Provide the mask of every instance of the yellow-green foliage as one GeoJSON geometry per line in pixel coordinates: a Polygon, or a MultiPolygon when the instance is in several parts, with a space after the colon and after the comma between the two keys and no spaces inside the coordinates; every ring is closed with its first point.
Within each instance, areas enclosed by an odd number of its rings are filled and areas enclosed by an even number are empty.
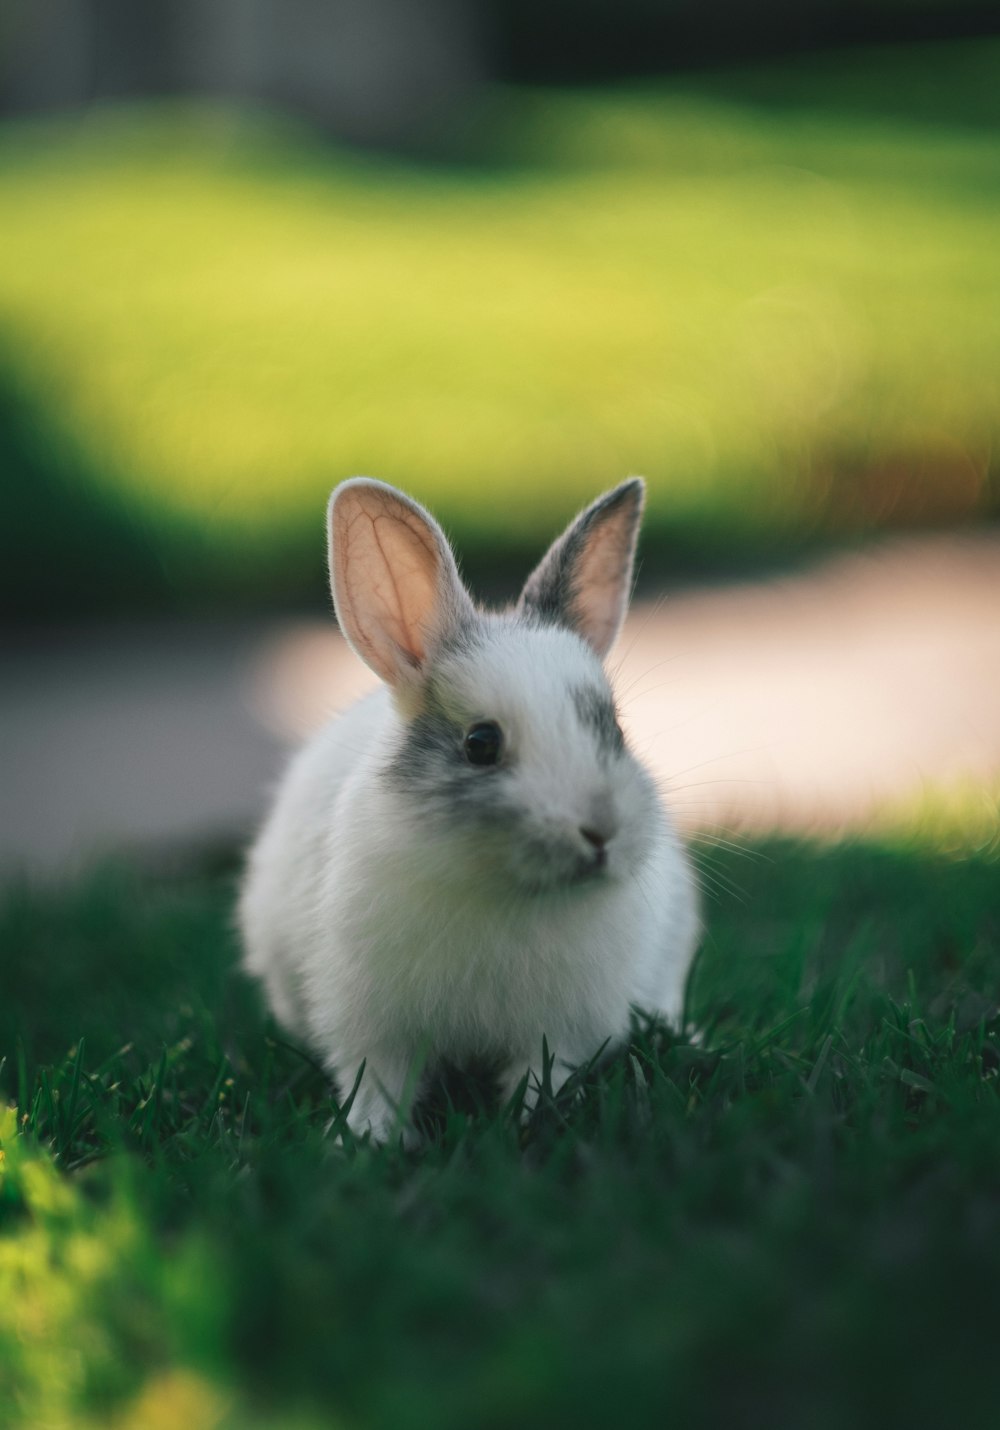
{"type": "Polygon", "coordinates": [[[109,1205],[93,1206],[75,1185],[63,1178],[44,1154],[17,1136],[17,1110],[10,1106],[0,1113],[0,1397],[3,1403],[2,1424],[13,1427],[111,1427],[120,1430],[170,1430],[182,1423],[194,1430],[212,1430],[223,1423],[228,1401],[190,1362],[212,1357],[215,1306],[210,1258],[191,1238],[165,1256],[139,1218],[127,1193],[127,1172],[123,1165],[109,1205]],[[178,1344],[177,1327],[188,1326],[189,1344],[178,1344]]]}
{"type": "MultiPolygon", "coordinates": [[[[719,511],[754,528],[846,527],[968,511],[987,499],[989,453],[1000,435],[1000,235],[996,207],[1000,167],[994,131],[851,109],[853,63],[842,60],[843,107],[808,102],[778,108],[675,83],[601,93],[498,91],[491,104],[494,163],[450,167],[353,156],[272,118],[204,107],[125,108],[52,122],[9,125],[0,134],[0,334],[14,381],[45,409],[108,487],[155,512],[194,521],[216,540],[271,534],[314,517],[333,480],[361,470],[409,485],[464,530],[522,535],[628,471],[648,474],[656,516],[710,522],[719,511]]],[[[885,72],[887,87],[905,75],[906,57],[885,72]]]]}
{"type": "Polygon", "coordinates": [[[967,780],[946,788],[927,786],[918,797],[895,803],[879,811],[875,824],[884,836],[907,850],[932,849],[941,855],[962,859],[970,856],[996,858],[1000,855],[1000,784],[967,780]]]}

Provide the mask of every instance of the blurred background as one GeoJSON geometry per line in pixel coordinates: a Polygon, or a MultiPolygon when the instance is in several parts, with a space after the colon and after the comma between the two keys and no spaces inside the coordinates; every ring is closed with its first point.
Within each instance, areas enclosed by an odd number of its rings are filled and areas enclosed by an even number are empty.
{"type": "Polygon", "coordinates": [[[403,486],[442,518],[479,595],[508,597],[575,508],[632,472],[647,476],[650,496],[635,614],[618,650],[619,682],[631,732],[690,828],[836,830],[921,816],[929,800],[990,823],[1000,772],[1000,7],[943,0],[435,0],[5,0],[0,11],[0,870],[57,874],[102,851],[242,835],[260,814],[286,748],[366,684],[332,627],[325,578],[324,502],[336,480],[362,471],[403,486]]]}

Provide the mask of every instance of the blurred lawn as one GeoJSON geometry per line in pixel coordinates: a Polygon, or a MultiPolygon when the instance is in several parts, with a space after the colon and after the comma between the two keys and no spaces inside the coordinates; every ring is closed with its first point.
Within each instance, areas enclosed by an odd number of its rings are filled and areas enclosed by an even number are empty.
{"type": "Polygon", "coordinates": [[[277,570],[316,552],[322,504],[333,481],[361,470],[401,483],[428,501],[470,547],[517,551],[562,520],[576,502],[634,470],[650,477],[652,531],[679,548],[739,552],[897,523],[950,521],[998,509],[996,453],[1000,427],[1000,41],[808,59],[773,68],[599,91],[496,91],[452,143],[448,163],[351,154],[277,117],[176,103],[5,125],[0,131],[0,407],[15,411],[0,456],[22,481],[3,504],[23,507],[6,539],[30,583],[30,553],[51,527],[52,503],[31,505],[41,480],[78,502],[80,489],[147,543],[168,585],[259,581],[259,553],[277,570]]]}

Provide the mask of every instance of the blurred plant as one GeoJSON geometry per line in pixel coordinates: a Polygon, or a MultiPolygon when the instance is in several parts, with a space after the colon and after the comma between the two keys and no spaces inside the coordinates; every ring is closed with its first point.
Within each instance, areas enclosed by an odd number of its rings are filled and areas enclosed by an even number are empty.
{"type": "MultiPolygon", "coordinates": [[[[1000,66],[1000,41],[805,62],[758,72],[595,92],[497,91],[455,146],[466,162],[437,166],[351,155],[272,117],[204,106],[108,110],[75,120],[10,124],[0,134],[0,310],[8,385],[50,443],[71,454],[93,499],[129,512],[175,589],[261,587],[262,567],[285,568],[297,590],[331,483],[362,470],[408,486],[441,512],[466,546],[517,552],[582,498],[631,470],[650,478],[651,539],[706,556],[793,547],[812,538],[996,512],[1000,363],[997,103],[983,99],[988,73],[1000,66]],[[934,102],[913,100],[920,81],[937,74],[934,102]],[[954,97],[958,121],[948,121],[941,90],[954,97]]],[[[310,555],[310,589],[322,590],[322,572],[310,555]]]]}

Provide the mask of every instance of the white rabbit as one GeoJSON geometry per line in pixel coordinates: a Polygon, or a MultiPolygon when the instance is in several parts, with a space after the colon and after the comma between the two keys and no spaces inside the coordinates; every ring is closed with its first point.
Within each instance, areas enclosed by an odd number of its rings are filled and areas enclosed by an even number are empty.
{"type": "Polygon", "coordinates": [[[411,1069],[486,1056],[502,1067],[505,1095],[529,1072],[529,1089],[538,1088],[544,1035],[553,1056],[553,1087],[607,1043],[625,1036],[632,1004],[676,1022],[699,929],[694,878],[650,776],[627,748],[603,664],[624,617],[644,496],[642,479],[628,480],[583,511],[549,550],[510,611],[479,611],[462,584],[445,535],[426,511],[390,485],[359,477],[336,487],[328,511],[332,591],[338,620],[348,643],[385,684],[322,730],[293,760],[250,858],[239,909],[247,969],[263,980],[275,1016],[315,1048],[344,1096],[365,1064],[348,1122],[380,1141],[392,1135],[411,1069]]]}

